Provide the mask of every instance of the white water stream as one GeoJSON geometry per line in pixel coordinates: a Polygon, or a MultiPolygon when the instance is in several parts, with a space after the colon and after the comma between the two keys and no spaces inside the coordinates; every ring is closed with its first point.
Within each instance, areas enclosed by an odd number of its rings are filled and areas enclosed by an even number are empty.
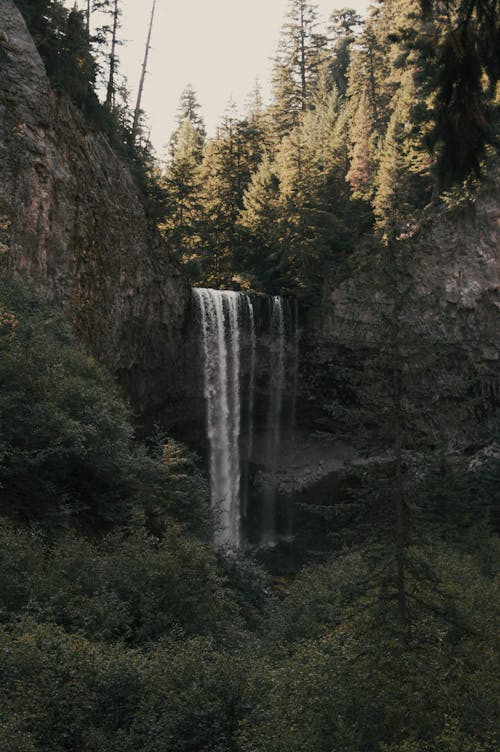
{"type": "MultiPolygon", "coordinates": [[[[219,517],[215,542],[237,548],[242,542],[241,517],[247,515],[247,497],[245,479],[242,488],[240,447],[242,420],[245,428],[244,459],[247,469],[252,455],[254,438],[255,383],[257,370],[258,348],[256,313],[252,296],[244,293],[195,288],[193,294],[199,321],[203,363],[203,378],[209,458],[211,501],[219,517]]],[[[274,296],[270,301],[269,317],[266,327],[270,343],[267,421],[265,443],[271,482],[263,500],[260,525],[262,545],[276,544],[276,512],[274,476],[281,437],[283,404],[287,377],[287,337],[290,337],[292,392],[294,398],[296,390],[296,321],[289,303],[279,296],[274,296]]]]}

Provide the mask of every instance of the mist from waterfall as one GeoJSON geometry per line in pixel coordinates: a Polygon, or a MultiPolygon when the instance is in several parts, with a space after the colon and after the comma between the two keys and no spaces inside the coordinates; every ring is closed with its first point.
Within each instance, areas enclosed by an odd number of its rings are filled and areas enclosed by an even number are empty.
{"type": "MultiPolygon", "coordinates": [[[[263,314],[265,299],[245,293],[194,288],[193,297],[200,332],[207,439],[209,447],[209,464],[211,499],[218,516],[216,543],[238,548],[242,541],[242,520],[247,518],[248,473],[254,447],[255,406],[257,373],[262,352],[266,352],[267,379],[264,386],[267,397],[267,415],[265,429],[265,449],[268,480],[260,511],[260,545],[273,546],[277,542],[276,525],[276,483],[275,476],[282,433],[285,391],[293,404],[297,389],[297,365],[298,351],[297,316],[289,301],[278,296],[269,299],[269,310],[263,314]],[[247,471],[242,479],[242,465],[247,471]]],[[[291,404],[289,414],[293,414],[295,406],[291,404]]]]}

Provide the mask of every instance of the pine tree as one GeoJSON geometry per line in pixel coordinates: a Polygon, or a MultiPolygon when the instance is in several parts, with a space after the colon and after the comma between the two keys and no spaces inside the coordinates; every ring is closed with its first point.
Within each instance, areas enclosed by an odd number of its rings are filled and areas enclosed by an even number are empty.
{"type": "Polygon", "coordinates": [[[280,193],[279,179],[275,171],[276,167],[266,155],[259,168],[253,175],[243,197],[243,207],[239,220],[240,225],[247,237],[240,261],[245,272],[251,275],[253,287],[270,292],[280,291],[282,275],[281,270],[281,257],[284,252],[282,224],[283,220],[280,193]]]}
{"type": "Polygon", "coordinates": [[[374,199],[374,208],[378,224],[384,233],[388,226],[396,228],[396,234],[408,231],[417,214],[429,200],[431,184],[429,179],[430,161],[424,149],[418,121],[413,113],[414,104],[417,99],[417,93],[414,72],[408,69],[402,79],[401,86],[394,98],[392,105],[392,114],[384,141],[376,183],[377,187],[374,199]]]}
{"type": "MultiPolygon", "coordinates": [[[[198,135],[200,145],[202,146],[205,140],[206,134],[205,126],[200,111],[200,105],[197,99],[196,93],[191,84],[188,84],[182,92],[177,110],[176,120],[179,127],[186,121],[190,122],[198,135]]],[[[171,145],[175,143],[175,131],[171,141],[171,145]]]]}
{"type": "Polygon", "coordinates": [[[226,113],[218,129],[216,138],[207,143],[201,168],[202,197],[203,213],[201,246],[206,279],[211,279],[217,284],[229,284],[235,269],[234,259],[241,242],[240,231],[237,221],[242,205],[243,195],[250,179],[250,169],[249,152],[247,146],[245,121],[237,121],[234,102],[230,102],[226,113]]]}
{"type": "Polygon", "coordinates": [[[351,48],[356,39],[356,30],[361,27],[362,21],[361,17],[352,9],[348,8],[333,11],[330,17],[328,28],[329,38],[332,45],[332,60],[330,63],[330,71],[332,79],[341,95],[347,94],[347,74],[351,57],[351,48]]]}
{"type": "Polygon", "coordinates": [[[160,228],[174,251],[185,263],[192,264],[196,256],[196,249],[199,244],[199,227],[201,208],[201,178],[200,167],[203,156],[205,130],[194,89],[189,85],[181,94],[177,118],[178,125],[171,137],[169,145],[169,156],[163,181],[168,196],[165,219],[160,228]]]}
{"type": "Polygon", "coordinates": [[[274,134],[272,117],[268,107],[265,107],[262,95],[262,91],[260,83],[257,79],[253,88],[248,95],[246,102],[246,114],[242,123],[244,123],[248,134],[251,169],[252,175],[260,164],[264,154],[271,155],[274,153],[276,139],[274,134]]]}
{"type": "Polygon", "coordinates": [[[97,97],[94,90],[97,68],[86,29],[84,13],[75,7],[69,12],[60,1],[53,2],[34,0],[19,0],[17,4],[21,10],[46,67],[47,72],[55,88],[66,92],[76,104],[88,113],[97,110],[97,97]]]}
{"type": "Polygon", "coordinates": [[[141,110],[141,104],[147,68],[149,54],[151,47],[151,39],[155,12],[156,4],[156,0],[153,0],[153,2],[150,19],[144,57],[138,91],[132,127],[131,138],[132,143],[134,144],[139,127],[139,123],[142,111],[141,110]]]}
{"type": "Polygon", "coordinates": [[[315,107],[303,114],[300,125],[283,138],[274,159],[266,159],[252,181],[245,195],[241,223],[250,234],[254,267],[258,272],[258,278],[272,280],[272,291],[281,291],[276,284],[281,279],[281,289],[292,291],[307,300],[315,296],[325,272],[337,252],[341,252],[349,246],[349,234],[341,218],[348,193],[345,184],[345,128],[339,128],[342,100],[329,78],[320,77],[314,97],[315,107]],[[257,257],[260,245],[262,258],[257,257]],[[269,217],[265,214],[269,205],[269,217]]]}
{"type": "Polygon", "coordinates": [[[355,195],[369,199],[372,189],[371,185],[373,168],[373,117],[370,103],[367,93],[363,90],[351,127],[351,139],[350,166],[346,178],[355,195]]]}
{"type": "Polygon", "coordinates": [[[317,32],[317,8],[307,0],[289,0],[287,19],[283,27],[277,56],[274,65],[273,79],[275,104],[274,105],[274,114],[279,134],[286,134],[298,122],[300,113],[305,111],[309,106],[321,63],[324,58],[326,43],[325,36],[317,32]]]}
{"type": "Polygon", "coordinates": [[[362,32],[356,37],[356,45],[351,48],[347,93],[349,98],[350,118],[354,119],[361,97],[365,92],[372,113],[374,133],[377,137],[384,133],[388,123],[387,109],[392,98],[399,85],[400,71],[394,64],[394,56],[389,39],[390,30],[398,25],[398,12],[401,7],[399,0],[387,0],[383,4],[372,8],[371,14],[364,24],[362,32]]]}
{"type": "Polygon", "coordinates": [[[175,252],[185,259],[190,256],[192,251],[200,208],[200,172],[201,150],[199,142],[199,135],[189,120],[185,120],[176,131],[176,137],[175,148],[171,150],[171,158],[166,169],[164,182],[168,197],[167,217],[162,227],[175,252]]]}
{"type": "Polygon", "coordinates": [[[116,76],[118,60],[117,55],[117,47],[120,43],[118,36],[118,31],[120,27],[121,8],[119,4],[120,0],[114,0],[112,8],[110,11],[112,19],[112,25],[109,58],[109,70],[106,91],[106,105],[108,109],[112,109],[115,103],[116,85],[116,76]]]}
{"type": "Polygon", "coordinates": [[[59,52],[59,68],[57,76],[57,81],[70,95],[79,106],[86,108],[90,103],[94,104],[96,97],[93,89],[96,76],[96,64],[92,55],[85,26],[83,14],[74,8],[68,15],[64,35],[61,39],[61,48],[59,52]]]}
{"type": "Polygon", "coordinates": [[[429,140],[435,156],[438,179],[441,186],[464,179],[471,173],[479,174],[487,146],[492,145],[498,149],[497,121],[498,101],[496,94],[500,71],[500,8],[497,0],[444,0],[443,4],[432,0],[420,1],[422,30],[427,31],[409,39],[409,48],[418,51],[427,94],[432,97],[432,111],[433,131],[429,140]]]}

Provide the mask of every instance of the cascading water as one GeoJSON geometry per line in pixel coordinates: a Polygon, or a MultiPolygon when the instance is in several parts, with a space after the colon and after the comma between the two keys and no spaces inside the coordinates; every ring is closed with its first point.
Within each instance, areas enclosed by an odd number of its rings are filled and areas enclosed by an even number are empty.
{"type": "Polygon", "coordinates": [[[243,293],[197,288],[192,291],[200,327],[203,363],[203,389],[205,397],[211,495],[212,503],[219,513],[216,542],[238,548],[242,539],[242,518],[247,519],[247,490],[250,461],[253,454],[257,374],[262,351],[267,352],[268,378],[259,378],[261,393],[263,383],[268,402],[264,441],[266,470],[270,479],[262,500],[260,512],[260,544],[267,546],[276,544],[276,490],[275,475],[281,438],[283,409],[286,393],[290,402],[290,415],[294,412],[293,405],[296,393],[298,342],[296,309],[292,310],[290,302],[278,296],[271,298],[269,315],[262,315],[262,298],[243,293]],[[246,471],[242,478],[242,465],[246,471]]]}
{"type": "Polygon", "coordinates": [[[277,456],[281,439],[283,391],[285,380],[285,327],[284,300],[278,296],[273,296],[271,303],[270,318],[271,340],[270,354],[271,358],[269,371],[270,378],[267,430],[268,479],[265,490],[261,524],[261,544],[265,546],[273,546],[276,542],[276,475],[277,456]]]}
{"type": "Polygon", "coordinates": [[[250,362],[248,383],[247,416],[247,426],[246,465],[246,473],[245,482],[242,489],[241,502],[241,511],[244,518],[247,519],[248,509],[248,480],[249,464],[252,456],[253,448],[254,418],[255,382],[256,354],[256,337],[254,308],[250,297],[246,296],[250,341],[250,362]]]}
{"type": "Polygon", "coordinates": [[[207,431],[210,453],[210,482],[212,503],[218,510],[220,517],[216,539],[220,544],[240,545],[240,464],[239,441],[241,406],[239,377],[240,359],[240,338],[238,314],[239,308],[239,294],[234,292],[223,292],[207,289],[194,289],[194,295],[201,317],[204,370],[204,393],[207,416],[207,431]]]}

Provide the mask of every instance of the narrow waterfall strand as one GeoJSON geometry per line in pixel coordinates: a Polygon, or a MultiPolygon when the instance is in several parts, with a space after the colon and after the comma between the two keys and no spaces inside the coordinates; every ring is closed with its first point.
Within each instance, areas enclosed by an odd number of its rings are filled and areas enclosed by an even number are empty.
{"type": "Polygon", "coordinates": [[[281,438],[281,420],[285,381],[285,323],[283,299],[279,296],[274,296],[271,303],[270,318],[271,352],[269,401],[267,435],[267,445],[269,482],[264,497],[264,503],[262,513],[262,524],[261,541],[264,546],[275,546],[277,542],[276,527],[276,474],[278,454],[281,438]]]}
{"type": "Polygon", "coordinates": [[[248,294],[246,297],[250,331],[250,362],[249,383],[248,406],[248,442],[247,455],[249,461],[252,455],[253,447],[254,411],[255,389],[256,350],[256,342],[255,319],[252,301],[248,294]]]}
{"type": "Polygon", "coordinates": [[[247,336],[245,342],[245,353],[249,353],[245,359],[245,365],[249,362],[246,384],[246,401],[244,406],[245,424],[245,460],[244,473],[241,479],[240,492],[240,504],[241,514],[244,520],[248,520],[248,504],[250,473],[250,466],[253,450],[254,418],[255,386],[256,354],[256,343],[255,318],[252,298],[245,294],[246,307],[242,330],[247,336]]]}
{"type": "Polygon", "coordinates": [[[290,424],[292,436],[295,436],[296,418],[296,408],[297,402],[298,384],[300,348],[300,333],[298,323],[298,305],[296,300],[294,300],[291,309],[291,336],[293,345],[292,352],[292,362],[291,366],[292,376],[291,406],[290,413],[290,424]]]}
{"type": "Polygon", "coordinates": [[[224,300],[228,308],[227,349],[230,356],[231,374],[227,382],[230,408],[229,433],[229,458],[231,487],[230,491],[233,502],[229,522],[230,528],[229,541],[240,544],[240,455],[239,446],[241,423],[240,381],[240,334],[239,309],[242,296],[234,292],[227,292],[224,296],[224,300]]]}
{"type": "Polygon", "coordinates": [[[273,301],[271,326],[276,358],[275,364],[274,381],[272,392],[272,431],[273,451],[274,457],[279,445],[281,433],[281,417],[284,387],[285,383],[285,332],[284,309],[284,302],[282,298],[278,296],[274,296],[273,301]]]}

